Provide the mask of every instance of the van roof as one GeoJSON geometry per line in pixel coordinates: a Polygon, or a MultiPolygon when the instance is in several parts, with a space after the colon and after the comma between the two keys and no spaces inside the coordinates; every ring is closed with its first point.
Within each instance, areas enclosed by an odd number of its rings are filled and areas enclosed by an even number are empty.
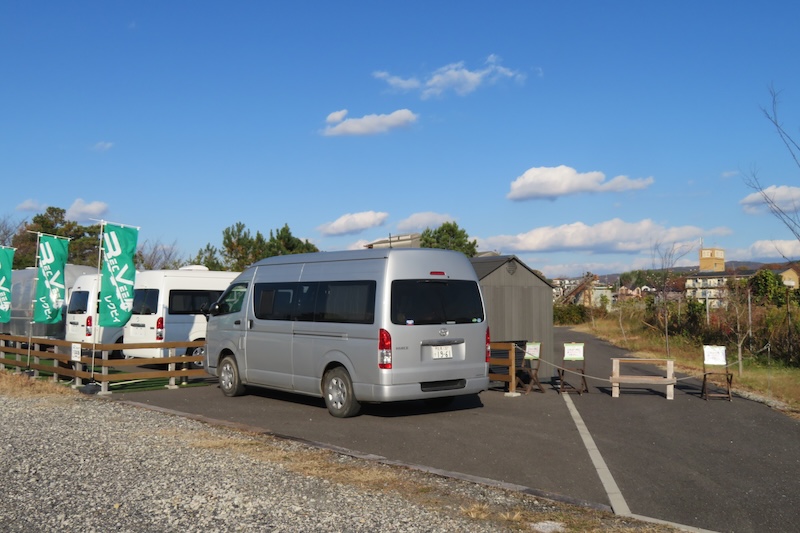
{"type": "Polygon", "coordinates": [[[440,255],[449,254],[466,258],[466,256],[460,252],[449,250],[425,248],[375,248],[371,249],[293,254],[269,257],[256,262],[251,266],[256,266],[280,264],[288,264],[329,261],[341,261],[388,258],[391,256],[404,255],[440,255]]]}

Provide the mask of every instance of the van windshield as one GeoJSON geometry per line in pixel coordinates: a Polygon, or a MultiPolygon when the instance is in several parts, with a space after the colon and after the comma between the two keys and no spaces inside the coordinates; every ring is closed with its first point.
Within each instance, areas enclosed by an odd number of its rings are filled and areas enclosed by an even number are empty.
{"type": "Polygon", "coordinates": [[[396,280],[392,282],[391,297],[391,319],[394,324],[409,325],[478,323],[484,321],[484,311],[477,282],[465,280],[424,280],[396,280]]]}
{"type": "Polygon", "coordinates": [[[71,314],[86,314],[88,306],[89,291],[74,291],[70,297],[70,299],[67,312],[71,314]]]}
{"type": "Polygon", "coordinates": [[[158,305],[159,289],[135,289],[134,292],[132,314],[137,315],[150,315],[158,313],[158,305]]]}

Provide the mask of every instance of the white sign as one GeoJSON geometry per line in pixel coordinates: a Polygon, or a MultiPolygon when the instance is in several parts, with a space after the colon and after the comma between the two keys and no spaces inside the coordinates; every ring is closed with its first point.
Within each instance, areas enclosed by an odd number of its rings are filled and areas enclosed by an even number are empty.
{"type": "Polygon", "coordinates": [[[79,343],[72,343],[71,346],[71,360],[74,362],[80,362],[81,360],[81,344],[79,343]]]}
{"type": "Polygon", "coordinates": [[[524,359],[540,359],[540,353],[541,343],[537,342],[527,342],[526,347],[524,359]]]}
{"type": "Polygon", "coordinates": [[[709,365],[727,365],[725,346],[704,345],[704,364],[709,365]]]}
{"type": "Polygon", "coordinates": [[[564,361],[580,361],[584,360],[584,343],[564,343],[564,361]]]}

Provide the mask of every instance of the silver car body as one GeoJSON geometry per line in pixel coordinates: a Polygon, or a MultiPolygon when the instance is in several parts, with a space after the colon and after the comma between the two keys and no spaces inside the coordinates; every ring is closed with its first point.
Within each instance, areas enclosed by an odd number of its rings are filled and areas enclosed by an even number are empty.
{"type": "Polygon", "coordinates": [[[269,258],[254,264],[235,279],[217,303],[225,308],[209,317],[205,368],[214,376],[223,357],[234,356],[242,384],[283,390],[321,397],[323,374],[333,367],[345,367],[351,379],[354,393],[359,402],[385,402],[475,394],[488,388],[488,327],[477,275],[465,255],[453,251],[404,248],[289,255],[269,258]],[[388,334],[391,342],[390,365],[379,351],[380,339],[388,334]]]}

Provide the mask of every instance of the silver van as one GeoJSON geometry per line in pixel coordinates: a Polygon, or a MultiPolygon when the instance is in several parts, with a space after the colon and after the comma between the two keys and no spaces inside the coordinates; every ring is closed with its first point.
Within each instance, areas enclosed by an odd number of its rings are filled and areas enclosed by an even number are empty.
{"type": "Polygon", "coordinates": [[[403,248],[289,255],[268,258],[254,264],[236,278],[211,308],[207,330],[206,371],[219,377],[221,391],[230,397],[243,394],[246,386],[268,387],[323,398],[332,416],[347,417],[358,414],[361,402],[385,402],[422,399],[445,404],[455,396],[475,394],[488,388],[488,364],[490,335],[478,279],[467,257],[456,251],[403,248]]]}

